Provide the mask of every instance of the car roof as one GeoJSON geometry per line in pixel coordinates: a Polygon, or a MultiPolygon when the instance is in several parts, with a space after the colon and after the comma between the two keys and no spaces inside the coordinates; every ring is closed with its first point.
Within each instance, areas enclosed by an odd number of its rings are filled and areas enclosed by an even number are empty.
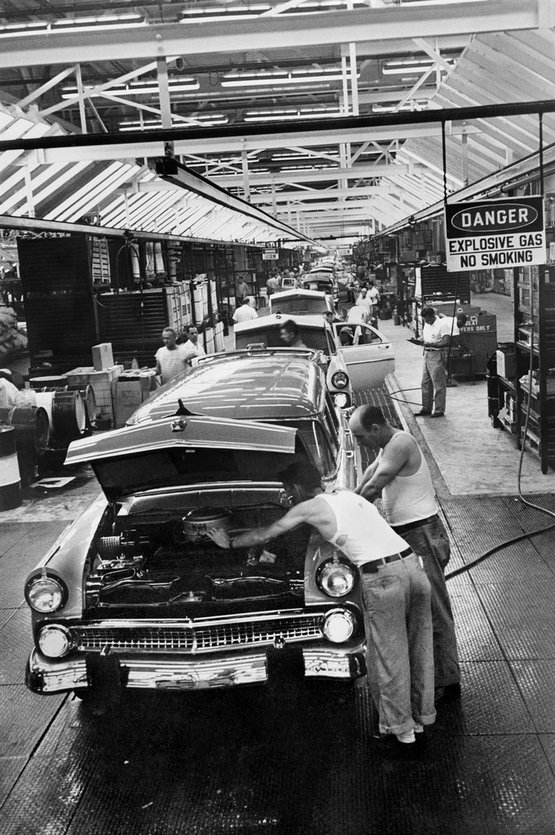
{"type": "Polygon", "coordinates": [[[326,294],[321,291],[301,288],[299,289],[292,289],[272,294],[269,300],[273,303],[279,300],[294,298],[305,298],[326,299],[326,294]]]}
{"type": "Polygon", "coordinates": [[[243,420],[297,420],[308,419],[323,411],[326,393],[325,376],[321,368],[308,356],[286,349],[227,352],[202,358],[192,370],[170,382],[138,408],[132,417],[132,422],[155,419],[177,412],[180,399],[185,409],[192,413],[243,420]]]}

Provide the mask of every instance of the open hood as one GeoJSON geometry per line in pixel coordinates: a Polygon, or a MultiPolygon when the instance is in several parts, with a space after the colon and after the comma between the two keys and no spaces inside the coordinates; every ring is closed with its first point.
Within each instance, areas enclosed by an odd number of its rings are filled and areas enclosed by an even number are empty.
{"type": "Polygon", "coordinates": [[[91,464],[108,499],[112,501],[146,490],[162,490],[167,488],[243,481],[254,482],[279,480],[277,474],[293,461],[296,450],[296,433],[294,429],[249,421],[191,416],[167,418],[109,432],[72,443],[68,450],[65,465],[91,464]]]}

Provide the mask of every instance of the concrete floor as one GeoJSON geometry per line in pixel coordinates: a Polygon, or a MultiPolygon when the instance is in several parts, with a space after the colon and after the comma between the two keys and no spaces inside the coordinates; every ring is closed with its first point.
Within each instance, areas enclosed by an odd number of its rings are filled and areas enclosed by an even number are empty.
{"type": "MultiPolygon", "coordinates": [[[[421,405],[420,384],[422,365],[422,348],[407,341],[413,334],[408,327],[394,325],[392,320],[379,321],[379,329],[393,341],[396,359],[396,371],[387,382],[390,394],[399,399],[401,411],[409,429],[419,441],[424,441],[437,465],[436,475],[442,478],[450,495],[513,495],[519,492],[518,476],[520,453],[515,444],[515,436],[501,429],[493,429],[488,413],[486,379],[477,377],[475,381],[456,379],[457,386],[448,389],[446,413],[443,419],[414,418],[412,412],[418,411],[421,405]]],[[[474,296],[471,303],[497,316],[498,342],[513,341],[512,330],[513,304],[509,297],[490,293],[474,296]]],[[[555,489],[555,472],[551,470],[546,474],[542,474],[538,458],[530,452],[523,454],[520,489],[523,494],[553,493],[555,489]]]]}

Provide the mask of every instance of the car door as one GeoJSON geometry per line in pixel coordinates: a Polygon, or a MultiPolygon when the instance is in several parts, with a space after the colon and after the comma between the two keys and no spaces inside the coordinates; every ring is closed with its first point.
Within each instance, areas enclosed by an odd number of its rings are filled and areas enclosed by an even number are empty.
{"type": "Polygon", "coordinates": [[[392,344],[388,339],[375,328],[367,324],[350,324],[342,322],[332,324],[338,351],[343,358],[347,368],[353,390],[358,391],[367,388],[376,388],[382,384],[387,374],[392,373],[395,369],[395,362],[392,344]],[[350,345],[341,344],[340,332],[346,328],[350,328],[354,342],[350,345]]]}

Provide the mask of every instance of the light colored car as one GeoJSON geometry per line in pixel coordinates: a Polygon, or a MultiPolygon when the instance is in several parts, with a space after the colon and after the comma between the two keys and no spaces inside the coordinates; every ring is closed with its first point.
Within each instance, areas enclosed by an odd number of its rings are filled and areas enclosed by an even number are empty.
{"type": "Polygon", "coordinates": [[[152,394],[127,420],[129,426],[166,417],[179,415],[184,410],[197,415],[269,422],[297,429],[299,441],[307,458],[321,472],[327,489],[341,488],[354,489],[357,482],[358,449],[348,429],[348,414],[336,405],[326,386],[325,373],[308,355],[280,349],[230,352],[202,357],[191,371],[180,375],[152,394]]]}
{"type": "Polygon", "coordinates": [[[308,315],[314,315],[323,314],[328,311],[335,313],[332,297],[327,293],[311,290],[294,290],[282,291],[274,294],[270,297],[268,312],[273,313],[308,315]]]}
{"type": "Polygon", "coordinates": [[[275,656],[295,658],[299,676],[351,680],[365,674],[365,640],[358,570],[310,527],[304,525],[261,546],[224,550],[214,545],[206,529],[220,526],[234,536],[251,527],[267,525],[281,517],[292,504],[279,473],[304,454],[297,429],[266,423],[184,415],[137,424],[78,441],[70,445],[66,464],[90,464],[104,492],[67,529],[28,576],[24,594],[32,613],[32,632],[35,645],[28,662],[25,682],[33,692],[45,695],[71,691],[97,705],[125,689],[144,689],[193,691],[265,683],[276,673],[275,656]]]}
{"type": "Polygon", "coordinates": [[[351,391],[361,391],[368,388],[376,388],[382,385],[386,376],[395,370],[395,362],[392,345],[378,330],[369,325],[360,325],[359,337],[356,345],[342,346],[339,334],[345,323],[336,323],[333,327],[320,316],[306,316],[274,314],[239,324],[234,328],[235,348],[242,349],[259,346],[259,348],[276,347],[283,345],[279,337],[280,326],[288,319],[295,321],[299,328],[302,341],[311,349],[320,353],[320,363],[326,367],[328,387],[332,393],[337,392],[339,387],[334,383],[334,375],[340,372],[347,373],[351,391]]]}

